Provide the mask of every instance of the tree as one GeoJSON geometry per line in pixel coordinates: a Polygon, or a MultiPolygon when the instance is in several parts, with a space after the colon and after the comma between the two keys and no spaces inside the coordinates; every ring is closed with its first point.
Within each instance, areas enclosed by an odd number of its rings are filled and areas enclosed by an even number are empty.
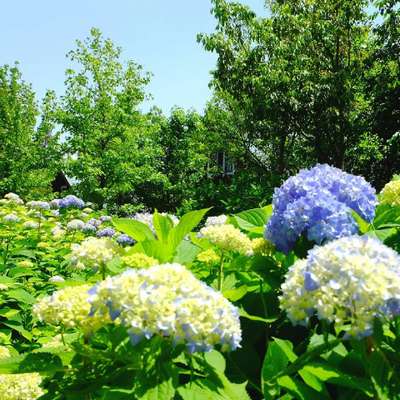
{"type": "Polygon", "coordinates": [[[364,110],[363,86],[360,80],[367,56],[369,24],[365,8],[367,0],[344,0],[339,2],[330,0],[294,1],[268,1],[269,17],[259,18],[246,6],[224,0],[213,0],[213,13],[217,20],[216,32],[209,35],[200,34],[198,39],[208,51],[215,51],[218,56],[217,67],[213,74],[212,86],[216,97],[234,117],[237,129],[231,139],[243,147],[251,161],[269,173],[282,177],[301,167],[317,162],[326,162],[346,169],[347,150],[365,131],[364,121],[358,118],[359,113],[364,110]]]}
{"type": "Polygon", "coordinates": [[[23,196],[33,197],[47,195],[51,190],[51,183],[56,173],[55,166],[60,161],[60,156],[57,150],[57,136],[54,136],[51,129],[46,130],[45,136],[42,128],[36,129],[37,118],[39,111],[31,85],[23,81],[17,64],[11,67],[7,65],[0,67],[0,193],[4,194],[9,191],[15,192],[23,196]]]}
{"type": "Polygon", "coordinates": [[[380,18],[375,26],[373,40],[373,50],[370,56],[366,77],[368,98],[371,104],[367,119],[370,125],[370,129],[375,137],[375,141],[379,142],[382,155],[379,165],[373,164],[374,168],[373,175],[376,186],[380,188],[391,179],[392,175],[400,171],[400,163],[399,159],[400,149],[400,2],[396,0],[381,0],[376,2],[380,18]]]}
{"type": "Polygon", "coordinates": [[[105,202],[110,203],[145,202],[151,206],[157,201],[143,188],[151,186],[155,197],[161,191],[165,183],[165,178],[159,171],[161,150],[154,139],[155,130],[149,118],[138,110],[138,106],[145,98],[144,89],[149,80],[149,74],[142,74],[142,67],[129,60],[125,65],[120,61],[121,49],[115,46],[111,40],[103,38],[99,29],[92,29],[89,37],[82,41],[77,40],[77,48],[68,53],[68,58],[80,68],[76,71],[70,68],[66,72],[66,89],[55,119],[61,126],[66,139],[65,150],[68,155],[67,166],[67,173],[77,180],[77,189],[84,198],[101,203],[105,202]]]}
{"type": "Polygon", "coordinates": [[[180,108],[173,108],[169,118],[162,116],[160,120],[160,129],[158,135],[160,139],[160,144],[163,150],[163,172],[168,179],[169,186],[165,193],[165,197],[164,204],[167,209],[199,207],[201,200],[197,195],[198,189],[206,177],[207,173],[207,166],[213,151],[210,146],[211,140],[204,126],[202,117],[198,113],[193,110],[186,111],[180,108]]]}

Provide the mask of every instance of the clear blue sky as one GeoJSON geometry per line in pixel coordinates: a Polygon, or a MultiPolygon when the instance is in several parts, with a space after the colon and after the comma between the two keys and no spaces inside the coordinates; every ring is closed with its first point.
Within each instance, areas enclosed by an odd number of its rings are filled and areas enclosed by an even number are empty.
{"type": "MultiPolygon", "coordinates": [[[[210,12],[210,0],[29,0],[9,0],[3,2],[0,29],[0,64],[12,64],[18,60],[25,80],[31,83],[38,96],[42,97],[46,89],[54,89],[60,96],[63,92],[64,72],[68,64],[65,53],[73,48],[75,39],[82,39],[87,36],[91,27],[98,27],[108,37],[123,48],[123,59],[132,59],[154,74],[148,89],[154,98],[150,103],[144,106],[145,110],[155,103],[167,114],[174,105],[202,110],[210,95],[208,84],[210,77],[209,72],[215,65],[216,55],[205,52],[200,44],[196,43],[196,34],[200,32],[212,32],[216,23],[210,12]]],[[[241,0],[261,15],[267,13],[263,7],[264,0],[241,0]]]]}

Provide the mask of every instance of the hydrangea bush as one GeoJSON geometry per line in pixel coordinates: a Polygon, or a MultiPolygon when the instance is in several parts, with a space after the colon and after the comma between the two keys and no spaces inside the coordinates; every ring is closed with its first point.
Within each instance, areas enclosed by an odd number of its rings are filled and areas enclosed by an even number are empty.
{"type": "Polygon", "coordinates": [[[275,192],[272,204],[231,215],[207,217],[208,209],[192,211],[178,218],[166,213],[141,213],[129,218],[117,218],[95,210],[93,205],[71,195],[48,202],[35,200],[27,203],[15,193],[7,193],[0,203],[0,399],[20,400],[121,399],[193,400],[202,398],[223,400],[276,399],[397,399],[399,394],[400,352],[400,213],[396,201],[396,184],[389,183],[379,195],[379,206],[374,189],[363,179],[326,165],[317,165],[290,178],[275,192]]]}

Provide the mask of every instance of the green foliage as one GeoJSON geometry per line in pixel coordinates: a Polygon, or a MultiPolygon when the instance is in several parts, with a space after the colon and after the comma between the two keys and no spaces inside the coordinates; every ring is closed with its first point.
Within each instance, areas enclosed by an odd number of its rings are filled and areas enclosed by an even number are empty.
{"type": "Polygon", "coordinates": [[[145,98],[144,88],[149,80],[149,75],[141,72],[141,66],[130,61],[125,65],[120,62],[121,49],[115,46],[111,40],[103,38],[99,30],[93,28],[89,37],[83,41],[77,41],[77,48],[68,53],[68,57],[79,69],[66,71],[66,91],[54,116],[56,122],[61,125],[65,140],[65,152],[67,156],[66,170],[69,175],[77,180],[76,188],[79,194],[98,203],[144,203],[148,206],[154,206],[162,191],[166,181],[159,165],[161,161],[161,150],[155,139],[157,125],[152,123],[151,119],[139,112],[138,106],[145,98]]]}
{"type": "Polygon", "coordinates": [[[47,95],[43,102],[41,123],[36,127],[39,110],[35,99],[35,95],[30,85],[23,81],[17,64],[12,67],[7,65],[0,67],[0,195],[12,191],[33,197],[47,195],[51,190],[51,184],[56,174],[60,157],[57,135],[53,135],[52,131],[46,122],[51,101],[51,94],[47,95]]]}

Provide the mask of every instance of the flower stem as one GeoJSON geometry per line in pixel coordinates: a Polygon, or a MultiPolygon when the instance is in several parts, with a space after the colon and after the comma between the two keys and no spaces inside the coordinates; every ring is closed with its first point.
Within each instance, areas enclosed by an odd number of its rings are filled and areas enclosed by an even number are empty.
{"type": "Polygon", "coordinates": [[[222,291],[223,275],[224,256],[224,255],[223,251],[221,254],[221,255],[219,267],[218,276],[218,283],[217,285],[218,291],[222,291]]]}

